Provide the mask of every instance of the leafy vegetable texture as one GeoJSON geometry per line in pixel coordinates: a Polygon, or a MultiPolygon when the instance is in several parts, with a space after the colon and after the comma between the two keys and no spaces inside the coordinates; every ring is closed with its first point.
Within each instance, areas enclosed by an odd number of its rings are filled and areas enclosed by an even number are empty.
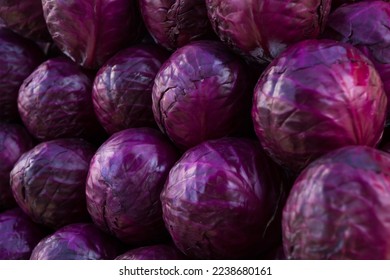
{"type": "Polygon", "coordinates": [[[246,70],[247,66],[236,56],[228,51],[222,43],[211,41],[199,41],[190,43],[176,51],[163,65],[155,78],[152,96],[153,104],[153,112],[157,123],[162,131],[167,134],[178,147],[185,149],[196,145],[205,140],[219,138],[235,132],[239,126],[243,124],[245,113],[250,107],[250,103],[252,87],[248,80],[249,75],[246,70]]]}
{"type": "Polygon", "coordinates": [[[364,145],[374,147],[379,141],[383,132],[386,115],[387,98],[383,89],[383,84],[379,75],[371,61],[358,50],[349,44],[328,40],[308,40],[293,45],[274,60],[262,75],[255,89],[252,115],[257,136],[269,155],[277,162],[295,171],[299,171],[311,161],[323,154],[341,147],[349,145],[364,145]]]}
{"type": "Polygon", "coordinates": [[[73,1],[51,0],[42,0],[43,10],[48,29],[54,41],[61,50],[73,60],[85,68],[97,69],[105,63],[108,58],[124,47],[138,40],[142,32],[142,26],[136,0],[83,0],[73,1]]]}
{"type": "Polygon", "coordinates": [[[223,138],[215,140],[209,140],[188,150],[171,170],[161,196],[165,224],[170,233],[175,244],[184,254],[191,258],[204,259],[235,259],[250,258],[266,251],[280,241],[280,224],[279,214],[283,201],[283,183],[281,171],[266,155],[257,141],[253,140],[236,138],[223,138]]]}
{"type": "Polygon", "coordinates": [[[121,130],[134,127],[157,127],[152,110],[152,90],[155,76],[156,76],[164,61],[168,58],[169,54],[161,48],[157,46],[149,44],[139,44],[139,45],[122,50],[109,60],[98,72],[94,80],[92,96],[94,108],[97,116],[101,124],[110,135],[121,130]]]}
{"type": "Polygon", "coordinates": [[[31,260],[99,260],[114,259],[120,252],[120,244],[114,239],[100,230],[93,223],[76,223],[63,227],[40,241],[34,249],[31,255],[31,260]]]}
{"type": "Polygon", "coordinates": [[[204,0],[139,0],[140,10],[146,26],[156,42],[169,50],[174,50],[185,45],[190,42],[196,40],[210,38],[214,34],[209,20],[207,14],[206,4],[204,0]]]}
{"type": "Polygon", "coordinates": [[[13,196],[12,191],[10,184],[10,173],[14,165],[18,160],[23,153],[26,152],[33,147],[33,141],[31,137],[24,128],[20,125],[16,124],[12,124],[0,123],[0,211],[11,208],[17,206],[13,196]]]}
{"type": "Polygon", "coordinates": [[[47,60],[38,67],[30,76],[25,79],[19,90],[18,103],[18,107],[21,118],[29,132],[38,140],[45,141],[61,138],[67,138],[82,137],[90,139],[95,138],[99,131],[100,127],[93,109],[92,98],[92,79],[76,64],[69,59],[64,57],[60,57],[47,60]]]}
{"type": "Polygon", "coordinates": [[[349,146],[334,151],[314,161],[300,174],[291,191],[283,212],[283,234],[284,250],[288,259],[348,259],[373,260],[390,258],[390,244],[389,240],[390,224],[389,220],[390,206],[390,155],[370,147],[358,146],[349,146]]]}
{"type": "Polygon", "coordinates": [[[67,224],[89,220],[85,199],[85,185],[90,161],[94,153],[94,148],[88,143],[80,139],[58,139],[39,144],[29,151],[22,155],[13,168],[10,174],[10,180],[13,194],[18,204],[22,209],[26,213],[36,222],[51,228],[59,228],[67,224]]]}
{"type": "Polygon", "coordinates": [[[169,171],[179,157],[178,153],[175,148],[159,130],[150,128],[132,128],[114,134],[99,148],[92,160],[87,180],[86,193],[88,210],[95,224],[105,231],[110,233],[125,243],[142,246],[150,243],[154,243],[166,239],[167,235],[162,218],[160,197],[160,193],[163,187],[169,171]]]}
{"type": "Polygon", "coordinates": [[[215,31],[219,36],[220,39],[232,48],[250,59],[259,63],[268,63],[290,45],[303,40],[317,38],[323,30],[330,10],[331,4],[331,0],[287,0],[285,1],[273,0],[206,0],[209,18],[215,31]]]}
{"type": "Polygon", "coordinates": [[[18,91],[25,78],[27,78],[44,59],[44,54],[37,45],[33,42],[20,36],[4,27],[0,27],[0,109],[0,121],[14,121],[19,120],[19,115],[17,105],[18,91]]]}
{"type": "Polygon", "coordinates": [[[33,249],[46,234],[46,230],[31,221],[29,217],[19,208],[14,208],[0,213],[0,260],[27,260],[29,259],[33,249]]]}
{"type": "Polygon", "coordinates": [[[12,0],[0,0],[0,16],[4,21],[6,23],[7,27],[24,37],[34,40],[43,41],[49,41],[51,38],[49,33],[47,29],[46,23],[43,15],[42,4],[41,0],[30,0],[26,1],[12,0]]]}
{"type": "MultiPolygon", "coordinates": [[[[390,31],[389,27],[390,17],[390,3],[383,1],[364,1],[357,3],[343,6],[334,11],[329,18],[327,29],[328,37],[334,39],[352,44],[363,52],[367,56],[371,59],[379,73],[384,84],[385,93],[390,97],[390,31]]],[[[390,112],[390,102],[388,102],[388,115],[390,112]]]]}
{"type": "Polygon", "coordinates": [[[160,244],[158,245],[153,245],[136,248],[128,251],[120,256],[116,257],[116,260],[178,260],[185,259],[185,257],[177,248],[172,245],[164,244],[160,244]]]}

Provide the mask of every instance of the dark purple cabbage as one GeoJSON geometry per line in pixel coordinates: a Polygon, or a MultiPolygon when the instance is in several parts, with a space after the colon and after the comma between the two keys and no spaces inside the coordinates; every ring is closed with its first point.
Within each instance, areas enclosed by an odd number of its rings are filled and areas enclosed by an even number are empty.
{"type": "Polygon", "coordinates": [[[12,124],[0,123],[0,211],[11,208],[17,206],[13,196],[12,191],[10,184],[10,173],[15,164],[23,153],[27,151],[33,147],[33,141],[31,137],[24,128],[20,125],[16,124],[12,124]]]}
{"type": "Polygon", "coordinates": [[[19,208],[14,208],[0,213],[0,260],[27,260],[29,259],[33,249],[38,243],[47,234],[45,229],[31,221],[29,217],[19,208]]]}
{"type": "Polygon", "coordinates": [[[14,0],[0,0],[0,18],[2,18],[7,26],[9,28],[22,36],[33,40],[46,41],[50,40],[50,35],[47,29],[46,23],[43,15],[42,4],[41,0],[30,0],[26,1],[14,0]]]}
{"type": "Polygon", "coordinates": [[[307,40],[292,46],[273,61],[260,78],[255,90],[252,114],[257,136],[268,153],[275,161],[295,171],[299,171],[311,161],[328,152],[347,145],[359,145],[376,146],[380,139],[383,132],[386,113],[387,100],[380,77],[371,61],[358,50],[349,44],[328,40],[307,40]]]}
{"type": "Polygon", "coordinates": [[[163,62],[168,58],[169,54],[159,47],[154,45],[146,44],[141,44],[123,50],[118,53],[107,62],[98,72],[94,81],[92,95],[94,108],[99,121],[106,131],[110,134],[129,128],[138,127],[157,127],[153,114],[152,107],[152,90],[155,77],[163,62]]]}
{"type": "Polygon", "coordinates": [[[0,106],[0,121],[15,121],[19,119],[19,115],[17,105],[18,91],[25,78],[27,78],[44,59],[44,54],[37,45],[33,42],[20,36],[6,28],[2,27],[0,30],[0,106]]]}
{"type": "Polygon", "coordinates": [[[23,154],[13,168],[10,174],[10,181],[13,193],[16,201],[23,211],[29,215],[33,221],[51,228],[59,228],[65,225],[89,220],[89,216],[86,208],[85,185],[91,159],[94,153],[94,148],[88,143],[80,139],[58,139],[39,144],[29,151],[23,154]]]}
{"type": "Polygon", "coordinates": [[[173,50],[182,47],[192,41],[211,38],[213,34],[213,31],[209,19],[208,19],[206,6],[204,0],[139,0],[140,10],[145,24],[151,35],[157,43],[169,50],[173,50]]]}
{"type": "Polygon", "coordinates": [[[116,260],[181,260],[187,258],[173,245],[160,244],[156,245],[151,245],[132,249],[116,257],[116,260]]]}
{"type": "Polygon", "coordinates": [[[48,29],[54,41],[61,50],[73,60],[85,68],[92,68],[96,69],[103,65],[106,61],[119,50],[136,41],[140,38],[142,27],[142,23],[136,0],[102,0],[98,1],[92,0],[67,1],[57,0],[42,0],[44,14],[48,29]]]}
{"type": "Polygon", "coordinates": [[[120,253],[119,244],[115,239],[101,231],[94,225],[89,223],[88,223],[78,223],[74,224],[68,225],[58,230],[49,236],[40,241],[31,254],[31,260],[112,260],[120,253]]]}
{"type": "Polygon", "coordinates": [[[92,79],[76,64],[69,59],[62,57],[50,59],[41,64],[23,83],[19,90],[18,103],[18,107],[21,118],[26,127],[33,136],[42,141],[53,140],[51,139],[82,137],[90,139],[96,137],[96,134],[99,130],[99,125],[93,109],[92,98],[92,79]]]}
{"type": "MultiPolygon", "coordinates": [[[[390,22],[390,3],[382,1],[365,1],[357,3],[343,6],[334,11],[329,18],[327,25],[327,29],[328,37],[334,39],[354,45],[372,60],[381,77],[384,84],[384,89],[389,99],[390,97],[390,30],[389,26],[390,22]]],[[[390,119],[390,102],[388,102],[388,119],[390,119]]]]}
{"type": "Polygon", "coordinates": [[[192,258],[203,259],[236,259],[251,258],[267,251],[276,244],[281,242],[278,213],[282,206],[283,182],[280,168],[271,161],[262,149],[258,142],[254,140],[235,138],[222,138],[217,140],[206,141],[199,145],[188,150],[171,170],[161,196],[165,224],[176,246],[186,255],[192,258]]]}
{"type": "Polygon", "coordinates": [[[125,243],[136,245],[144,245],[154,243],[166,239],[168,235],[165,229],[162,217],[160,195],[169,171],[179,157],[178,153],[175,148],[159,130],[150,128],[131,128],[114,134],[99,148],[92,160],[87,180],[86,193],[88,210],[95,224],[105,231],[110,233],[125,243]]]}
{"type": "Polygon", "coordinates": [[[367,260],[390,259],[390,155],[370,147],[358,146],[349,146],[331,152],[311,163],[299,176],[292,189],[283,212],[283,236],[284,250],[288,259],[348,259],[367,260]]]}
{"type": "Polygon", "coordinates": [[[209,18],[215,31],[221,40],[233,49],[254,61],[261,63],[268,63],[290,45],[303,40],[317,38],[323,30],[331,7],[331,0],[264,0],[260,1],[238,0],[206,0],[209,18]]]}
{"type": "Polygon", "coordinates": [[[245,114],[250,108],[251,88],[250,76],[246,70],[247,66],[239,58],[233,54],[220,42],[206,41],[197,41],[189,44],[177,50],[162,67],[156,77],[153,89],[153,110],[156,121],[162,131],[167,134],[178,147],[185,149],[196,145],[206,140],[219,138],[230,134],[236,131],[238,127],[242,126],[245,114]]]}

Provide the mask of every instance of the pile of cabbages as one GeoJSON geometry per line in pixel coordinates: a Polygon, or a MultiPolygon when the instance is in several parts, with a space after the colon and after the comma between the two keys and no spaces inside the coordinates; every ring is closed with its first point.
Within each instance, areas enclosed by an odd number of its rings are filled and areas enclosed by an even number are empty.
{"type": "Polygon", "coordinates": [[[118,259],[122,260],[179,259],[390,259],[390,99],[390,1],[316,0],[85,0],[71,1],[49,0],[0,0],[0,259],[118,259]]]}

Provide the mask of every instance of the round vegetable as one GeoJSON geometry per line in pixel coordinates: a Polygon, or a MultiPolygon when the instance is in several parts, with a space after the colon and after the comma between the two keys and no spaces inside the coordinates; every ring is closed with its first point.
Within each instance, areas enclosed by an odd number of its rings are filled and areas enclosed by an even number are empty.
{"type": "MultiPolygon", "coordinates": [[[[329,18],[327,25],[327,33],[330,33],[329,37],[338,40],[352,44],[358,48],[372,60],[384,83],[384,89],[389,99],[390,95],[390,30],[388,26],[390,19],[390,3],[382,1],[365,1],[343,6],[334,11],[329,18]]],[[[388,111],[390,114],[390,102],[388,102],[388,111]]]]}
{"type": "Polygon", "coordinates": [[[108,58],[127,45],[138,40],[141,34],[142,26],[136,0],[102,0],[98,1],[90,0],[71,1],[53,0],[42,0],[43,10],[48,29],[53,39],[59,48],[67,55],[83,67],[96,69],[103,65],[108,58]]]}
{"type": "Polygon", "coordinates": [[[94,222],[102,229],[112,234],[125,243],[140,244],[146,244],[166,239],[167,235],[162,218],[160,194],[170,169],[177,160],[179,155],[174,147],[159,130],[148,128],[134,128],[121,131],[110,137],[98,150],[92,160],[88,175],[86,191],[88,210],[94,222]]]}
{"type": "Polygon", "coordinates": [[[84,221],[89,219],[85,200],[85,185],[90,161],[94,153],[94,148],[86,142],[80,139],[58,139],[39,144],[29,151],[23,154],[15,165],[10,174],[10,180],[13,193],[17,203],[22,209],[26,213],[36,222],[52,228],[58,228],[67,224],[84,221]]]}
{"type": "Polygon", "coordinates": [[[18,92],[19,88],[23,82],[44,59],[44,54],[37,45],[33,42],[20,36],[6,28],[2,27],[0,29],[0,109],[0,121],[12,121],[19,120],[19,115],[17,105],[18,92]]]}
{"type": "Polygon", "coordinates": [[[116,256],[116,260],[178,260],[185,259],[185,256],[175,247],[172,245],[161,244],[157,245],[153,245],[141,247],[127,251],[127,252],[117,257],[116,256]]]}
{"type": "Polygon", "coordinates": [[[208,19],[206,6],[204,0],[139,0],[139,2],[141,13],[147,28],[156,42],[167,49],[172,50],[176,49],[185,45],[192,41],[202,39],[210,38],[213,33],[209,19],[208,19]]]}
{"type": "Polygon", "coordinates": [[[12,191],[10,184],[10,173],[14,165],[22,154],[33,147],[33,142],[31,137],[23,127],[17,124],[12,124],[0,123],[0,211],[16,206],[16,203],[13,196],[12,191]]]}
{"type": "Polygon", "coordinates": [[[386,113],[387,100],[380,77],[370,60],[354,47],[348,44],[329,40],[307,40],[291,47],[276,59],[272,63],[262,75],[255,89],[252,115],[257,136],[264,147],[274,160],[296,171],[300,170],[311,161],[325,153],[338,148],[349,145],[360,145],[375,146],[379,141],[383,132],[386,113]]]}
{"type": "Polygon", "coordinates": [[[270,247],[280,242],[278,210],[281,206],[282,190],[282,177],[280,169],[266,155],[257,141],[253,140],[236,138],[223,138],[207,141],[187,151],[171,170],[161,196],[163,208],[163,218],[176,246],[187,256],[200,259],[236,259],[253,257],[267,251],[270,247]]]}
{"type": "Polygon", "coordinates": [[[7,27],[24,37],[34,40],[41,40],[46,41],[50,40],[50,35],[47,29],[46,23],[43,14],[42,8],[42,4],[41,0],[30,0],[26,1],[14,0],[0,0],[0,16],[4,21],[6,23],[7,27]]]}
{"type": "Polygon", "coordinates": [[[78,223],[74,224],[68,225],[56,231],[56,232],[40,241],[31,254],[31,260],[105,260],[107,259],[112,260],[119,254],[120,254],[118,242],[108,235],[100,231],[95,225],[87,223],[78,223]]]}
{"type": "Polygon", "coordinates": [[[20,208],[14,208],[0,213],[0,260],[27,260],[29,259],[33,249],[46,234],[45,230],[38,225],[32,222],[26,214],[20,208]]]}
{"type": "Polygon", "coordinates": [[[23,83],[19,90],[18,103],[18,107],[20,115],[26,127],[33,136],[42,141],[50,140],[60,138],[85,137],[89,139],[95,137],[95,131],[98,131],[98,122],[94,113],[91,94],[92,88],[92,81],[87,74],[85,74],[79,66],[68,59],[63,57],[50,59],[41,64],[23,83]]]}
{"type": "Polygon", "coordinates": [[[134,127],[156,127],[152,109],[152,90],[154,79],[162,64],[168,57],[169,54],[157,46],[146,44],[140,44],[123,50],[110,59],[98,72],[94,80],[92,96],[94,108],[97,116],[101,124],[110,135],[121,130],[134,127]]]}
{"type": "Polygon", "coordinates": [[[237,57],[231,53],[220,42],[206,41],[197,41],[189,44],[176,51],[162,67],[156,77],[153,89],[153,112],[158,125],[162,131],[166,133],[177,146],[184,149],[198,144],[205,140],[219,138],[230,134],[242,125],[246,110],[250,108],[251,88],[245,64],[237,57]]]}
{"type": "Polygon", "coordinates": [[[389,154],[380,151],[373,148],[361,146],[348,146],[329,153],[310,164],[299,176],[292,189],[283,212],[283,234],[284,250],[288,259],[390,259],[390,253],[390,158],[389,154]]]}
{"type": "Polygon", "coordinates": [[[286,1],[272,0],[253,1],[247,0],[206,0],[209,18],[215,31],[219,36],[221,40],[240,53],[260,63],[265,63],[269,62],[285,49],[288,45],[307,39],[315,38],[319,36],[325,26],[326,20],[330,10],[331,4],[331,0],[284,0],[286,1]]]}

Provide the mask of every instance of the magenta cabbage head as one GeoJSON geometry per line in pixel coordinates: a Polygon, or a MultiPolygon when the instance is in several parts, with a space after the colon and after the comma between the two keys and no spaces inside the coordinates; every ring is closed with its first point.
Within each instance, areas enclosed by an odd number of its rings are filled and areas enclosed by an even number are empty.
{"type": "Polygon", "coordinates": [[[280,205],[283,184],[282,177],[279,167],[269,159],[257,141],[248,139],[232,138],[222,138],[217,140],[209,140],[186,151],[182,157],[171,170],[161,196],[165,224],[177,248],[190,258],[203,259],[234,259],[251,258],[267,250],[280,240],[277,233],[268,234],[278,221],[277,217],[277,210],[280,205]]]}
{"type": "Polygon", "coordinates": [[[26,1],[14,0],[0,0],[0,18],[2,18],[7,26],[7,27],[24,37],[34,40],[45,41],[49,41],[51,38],[49,33],[47,29],[46,23],[43,15],[42,4],[42,0],[30,0],[26,1]]]}
{"type": "Polygon", "coordinates": [[[93,137],[95,132],[98,131],[99,125],[93,109],[92,98],[92,80],[79,66],[67,58],[60,57],[47,60],[38,67],[23,83],[19,90],[18,103],[18,107],[21,118],[29,132],[37,139],[44,141],[61,138],[65,138],[84,137],[89,139],[93,137]]]}
{"type": "Polygon", "coordinates": [[[313,162],[300,174],[291,191],[283,212],[283,236],[284,250],[288,259],[350,259],[367,260],[390,259],[390,155],[370,147],[362,146],[348,146],[329,153],[313,162]]]}
{"type": "MultiPolygon", "coordinates": [[[[340,7],[333,12],[329,18],[327,25],[327,37],[351,44],[359,49],[372,60],[382,79],[387,96],[390,97],[390,31],[389,27],[390,17],[390,3],[383,1],[369,1],[365,1],[340,7]]],[[[390,114],[390,101],[388,104],[388,111],[390,114]]]]}
{"type": "Polygon", "coordinates": [[[162,244],[152,245],[136,248],[128,251],[123,254],[117,257],[116,256],[116,260],[181,260],[186,258],[174,245],[162,244]]]}
{"type": "Polygon", "coordinates": [[[261,76],[255,89],[252,113],[256,133],[263,146],[275,161],[297,172],[310,162],[321,155],[338,148],[349,145],[357,145],[376,146],[380,139],[383,132],[386,115],[387,98],[384,92],[382,82],[379,75],[371,61],[358,50],[349,44],[328,40],[308,40],[296,44],[288,49],[275,59],[261,76]]]}
{"type": "Polygon", "coordinates": [[[242,0],[206,0],[209,18],[215,31],[218,35],[220,39],[232,48],[250,59],[259,63],[268,63],[290,45],[303,40],[317,38],[323,30],[331,7],[331,0],[287,0],[283,1],[275,0],[264,0],[260,1],[242,0]]]}
{"type": "Polygon", "coordinates": [[[13,168],[10,174],[10,180],[13,193],[16,201],[23,211],[29,215],[33,221],[44,225],[51,228],[59,228],[67,224],[89,220],[85,198],[85,185],[90,161],[94,153],[94,148],[88,143],[80,139],[58,139],[39,144],[29,151],[23,154],[13,168]]]}
{"type": "Polygon", "coordinates": [[[101,231],[92,223],[76,223],[63,227],[40,241],[34,249],[31,255],[31,260],[113,260],[120,252],[119,248],[120,244],[114,239],[112,237],[101,231]]]}
{"type": "Polygon", "coordinates": [[[160,195],[169,171],[179,157],[178,153],[175,148],[159,130],[150,128],[132,128],[114,134],[100,147],[92,159],[87,181],[86,192],[88,210],[95,224],[105,231],[110,233],[125,243],[137,245],[144,245],[166,239],[167,235],[162,218],[160,195]]]}
{"type": "Polygon", "coordinates": [[[23,153],[29,151],[33,146],[33,141],[31,137],[25,129],[20,125],[16,124],[12,124],[0,123],[0,211],[14,207],[16,203],[13,196],[12,191],[10,184],[10,173],[13,168],[15,164],[23,153]]]}
{"type": "Polygon", "coordinates": [[[18,91],[23,82],[44,59],[44,54],[37,45],[33,42],[20,36],[6,28],[2,27],[0,29],[0,109],[0,121],[12,121],[19,120],[19,115],[17,105],[18,91]]]}
{"type": "Polygon", "coordinates": [[[54,0],[42,0],[44,16],[47,24],[48,29],[54,41],[61,51],[83,67],[96,69],[103,65],[107,60],[118,51],[129,44],[137,41],[141,34],[142,26],[136,0],[103,0],[99,1],[89,0],[70,1],[54,0]]]}
{"type": "Polygon", "coordinates": [[[104,66],[100,68],[94,80],[92,96],[94,108],[99,121],[106,131],[110,134],[129,128],[138,127],[156,127],[152,107],[152,90],[155,76],[166,59],[168,58],[169,54],[159,47],[154,45],[144,44],[139,45],[122,50],[109,60],[104,66]]]}
{"type": "Polygon", "coordinates": [[[213,36],[213,31],[209,19],[208,19],[206,6],[204,0],[139,0],[140,9],[143,19],[148,30],[151,35],[158,44],[169,50],[174,50],[185,45],[194,40],[207,39],[213,36]]]}
{"type": "Polygon", "coordinates": [[[219,138],[234,133],[243,122],[243,117],[250,106],[251,90],[252,90],[249,75],[246,70],[246,66],[238,57],[233,54],[220,42],[206,41],[197,41],[189,44],[177,50],[163,65],[156,77],[153,89],[153,112],[157,123],[162,131],[166,133],[177,146],[184,149],[194,146],[205,140],[219,138]]]}
{"type": "Polygon", "coordinates": [[[0,213],[0,260],[28,260],[34,248],[40,240],[46,236],[46,230],[37,224],[31,221],[29,217],[19,208],[14,208],[0,213]]]}

